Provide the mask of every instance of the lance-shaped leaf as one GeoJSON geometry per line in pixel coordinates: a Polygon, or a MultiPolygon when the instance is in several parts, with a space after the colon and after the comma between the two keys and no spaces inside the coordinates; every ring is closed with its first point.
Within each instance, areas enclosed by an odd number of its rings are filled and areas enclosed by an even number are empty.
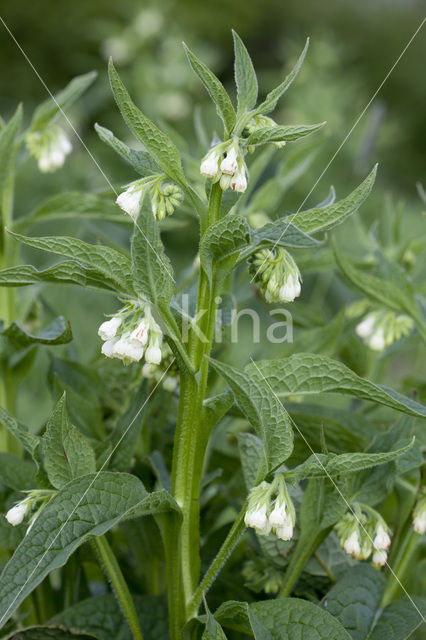
{"type": "Polygon", "coordinates": [[[55,345],[69,343],[72,339],[72,333],[70,323],[61,316],[54,320],[44,329],[35,335],[25,330],[25,328],[14,322],[3,331],[0,331],[0,335],[7,337],[13,344],[20,347],[24,347],[35,344],[55,345]]]}
{"type": "Polygon", "coordinates": [[[0,577],[0,628],[32,590],[54,569],[63,566],[71,554],[92,535],[101,536],[123,518],[140,516],[167,511],[171,509],[179,510],[170,495],[165,492],[147,493],[139,479],[135,476],[123,473],[101,472],[96,474],[80,477],[64,486],[49,502],[44,508],[4,569],[0,577]]]}
{"type": "Polygon", "coordinates": [[[236,115],[231,101],[227,93],[222,84],[210,69],[183,43],[183,46],[191,66],[202,82],[216,106],[217,112],[219,116],[222,120],[229,137],[235,123],[236,115]]]}
{"type": "Polygon", "coordinates": [[[263,361],[248,365],[246,369],[251,376],[255,364],[278,396],[283,397],[296,394],[309,395],[330,392],[334,392],[352,395],[356,397],[390,407],[398,411],[421,417],[426,418],[426,407],[383,385],[378,385],[360,377],[342,363],[320,355],[300,353],[289,357],[277,360],[263,361]]]}
{"type": "Polygon", "coordinates": [[[370,298],[392,309],[404,312],[413,318],[420,333],[426,340],[426,327],[423,319],[423,315],[419,305],[414,295],[412,285],[405,277],[403,273],[399,272],[398,276],[398,285],[393,281],[383,279],[358,269],[339,251],[335,242],[333,242],[334,254],[338,265],[345,277],[357,288],[370,298]]]}
{"type": "Polygon", "coordinates": [[[71,258],[80,262],[84,265],[99,272],[99,273],[116,282],[119,287],[123,290],[127,290],[131,289],[131,266],[129,258],[124,254],[110,247],[93,245],[85,242],[79,239],[66,236],[34,237],[25,236],[9,231],[9,235],[16,240],[35,248],[71,258]]]}
{"type": "Polygon", "coordinates": [[[296,598],[286,598],[279,600],[267,600],[248,604],[244,602],[224,602],[215,613],[215,617],[222,625],[254,636],[255,640],[299,640],[303,638],[315,640],[352,640],[350,636],[338,620],[323,609],[308,601],[296,598]]]}
{"type": "MultiPolygon", "coordinates": [[[[0,130],[0,197],[2,195],[13,165],[15,157],[15,140],[21,127],[22,117],[22,106],[19,105],[14,115],[4,127],[0,130]]],[[[0,206],[0,219],[1,217],[1,208],[0,206]]]]}
{"type": "Polygon", "coordinates": [[[293,82],[299,72],[304,61],[309,44],[309,39],[308,37],[304,48],[291,72],[290,72],[282,83],[268,93],[265,99],[255,110],[255,114],[266,114],[272,112],[275,108],[279,99],[283,95],[293,82]]]}
{"type": "Polygon", "coordinates": [[[131,250],[133,278],[133,286],[138,295],[163,309],[168,309],[173,293],[173,273],[170,261],[166,255],[161,241],[159,228],[155,218],[150,210],[143,210],[135,225],[132,240],[131,250]]]}
{"type": "Polygon", "coordinates": [[[293,432],[290,419],[286,411],[266,380],[254,370],[248,375],[229,365],[210,359],[211,364],[218,374],[224,378],[233,392],[237,405],[247,418],[262,442],[264,447],[269,471],[282,464],[290,456],[293,449],[293,432]]]}
{"type": "Polygon", "coordinates": [[[114,291],[121,290],[114,279],[105,276],[95,269],[88,268],[73,260],[68,260],[56,264],[49,268],[43,270],[39,270],[31,265],[22,265],[5,269],[0,271],[0,286],[25,286],[39,283],[48,282],[64,284],[70,284],[84,287],[114,291]]]}
{"type": "Polygon", "coordinates": [[[92,84],[97,75],[97,71],[93,71],[86,74],[78,76],[72,80],[68,85],[53,98],[49,97],[35,110],[31,124],[31,130],[33,131],[41,129],[48,125],[62,110],[66,110],[74,101],[78,99],[83,92],[92,84]]]}
{"type": "Polygon", "coordinates": [[[135,105],[132,101],[117,72],[111,60],[109,66],[109,75],[112,89],[118,106],[126,123],[135,136],[140,140],[156,162],[170,178],[178,183],[184,188],[186,188],[186,182],[182,167],[180,156],[178,151],[172,140],[149,120],[143,114],[135,105]]]}
{"type": "Polygon", "coordinates": [[[29,452],[32,457],[41,439],[27,430],[29,429],[21,423],[0,406],[0,423],[21,443],[25,450],[29,452]]]}
{"type": "Polygon", "coordinates": [[[94,452],[88,441],[70,422],[67,414],[64,394],[55,408],[46,425],[46,430],[42,438],[43,464],[49,480],[54,487],[60,489],[68,482],[80,476],[92,473],[96,470],[95,457],[94,452]]]}
{"type": "Polygon", "coordinates": [[[239,251],[249,243],[250,239],[250,228],[247,221],[244,217],[236,215],[229,215],[210,226],[204,234],[200,244],[200,256],[201,264],[211,283],[212,275],[212,268],[214,262],[219,269],[221,266],[229,270],[237,259],[239,251]]]}
{"type": "Polygon", "coordinates": [[[162,173],[161,167],[157,164],[147,152],[140,150],[134,150],[129,147],[119,139],[108,129],[96,123],[95,125],[95,129],[101,140],[107,144],[126,161],[139,173],[143,176],[162,173]]]}
{"type": "Polygon", "coordinates": [[[303,231],[310,233],[329,230],[344,221],[345,219],[358,210],[370,193],[375,180],[377,169],[377,164],[363,182],[350,194],[344,199],[325,207],[322,206],[290,215],[290,221],[303,231]]]}
{"type": "Polygon", "coordinates": [[[234,66],[235,78],[237,88],[238,106],[238,111],[248,111],[254,107],[256,103],[258,92],[258,86],[256,74],[249,54],[244,44],[238,35],[234,30],[232,31],[234,43],[235,62],[234,66]]]}
{"type": "Polygon", "coordinates": [[[238,261],[240,263],[254,253],[264,247],[270,247],[274,248],[278,246],[282,247],[299,248],[313,248],[321,245],[321,243],[307,234],[301,231],[286,219],[286,218],[282,218],[276,221],[267,223],[261,227],[250,231],[250,245],[241,251],[238,261]]]}
{"type": "Polygon", "coordinates": [[[342,477],[392,461],[409,450],[414,443],[414,439],[404,446],[393,451],[378,453],[360,453],[328,454],[314,453],[302,464],[289,471],[284,471],[286,478],[298,481],[304,478],[314,477],[315,478],[327,478],[342,477]]]}
{"type": "Polygon", "coordinates": [[[299,139],[307,136],[321,129],[326,123],[323,122],[310,125],[293,125],[285,126],[267,127],[256,130],[247,138],[246,142],[247,146],[255,146],[275,142],[295,141],[299,139]]]}

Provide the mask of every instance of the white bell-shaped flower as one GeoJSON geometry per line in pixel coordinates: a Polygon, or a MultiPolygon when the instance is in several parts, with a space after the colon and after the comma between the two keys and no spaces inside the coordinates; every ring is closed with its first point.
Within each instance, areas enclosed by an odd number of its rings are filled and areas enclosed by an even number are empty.
{"type": "Polygon", "coordinates": [[[110,320],[103,322],[100,326],[98,330],[98,334],[102,340],[106,341],[110,340],[116,336],[117,330],[121,324],[122,321],[121,317],[117,316],[110,319],[110,320]]]}
{"type": "Polygon", "coordinates": [[[234,192],[245,192],[247,188],[247,180],[244,167],[242,166],[240,170],[236,174],[232,176],[230,185],[234,192]]]}
{"type": "Polygon", "coordinates": [[[269,516],[269,523],[273,529],[277,529],[284,526],[287,519],[287,515],[284,501],[281,504],[277,499],[274,506],[274,507],[269,516]]]}
{"type": "Polygon", "coordinates": [[[367,338],[371,336],[374,330],[375,318],[373,314],[369,314],[366,318],[357,325],[355,330],[358,335],[362,338],[367,338]]]}
{"type": "Polygon", "coordinates": [[[386,346],[386,342],[383,328],[380,327],[373,333],[369,339],[368,343],[371,349],[375,351],[383,351],[386,346]]]}
{"type": "Polygon", "coordinates": [[[378,551],[381,550],[385,550],[389,549],[391,542],[390,537],[384,527],[379,523],[373,543],[374,549],[378,551]]]}
{"type": "Polygon", "coordinates": [[[372,560],[373,564],[378,567],[382,567],[386,565],[387,561],[387,553],[386,551],[382,549],[383,550],[376,550],[373,555],[372,560]]]}
{"type": "Polygon", "coordinates": [[[139,342],[144,346],[146,345],[148,341],[149,328],[149,324],[144,318],[133,331],[130,336],[132,340],[139,342]]]}
{"type": "Polygon", "coordinates": [[[271,532],[271,527],[268,520],[267,513],[267,504],[256,506],[253,510],[249,510],[246,512],[244,520],[246,525],[255,529],[259,533],[263,535],[267,535],[271,532]]]}
{"type": "Polygon", "coordinates": [[[358,533],[356,530],[344,541],[343,547],[344,551],[349,555],[355,558],[359,556],[361,551],[358,533]]]}
{"type": "Polygon", "coordinates": [[[220,168],[223,173],[231,176],[235,174],[238,170],[238,155],[235,146],[231,146],[225,157],[220,164],[220,168]]]}
{"type": "Polygon", "coordinates": [[[211,179],[215,178],[219,170],[219,158],[220,154],[217,150],[213,149],[205,157],[201,163],[200,168],[200,173],[204,176],[211,179]]]}
{"type": "Polygon", "coordinates": [[[420,513],[414,517],[413,522],[413,528],[416,533],[420,534],[424,534],[426,531],[426,511],[422,512],[424,513],[420,513]]]}
{"type": "Polygon", "coordinates": [[[280,539],[284,541],[288,541],[289,540],[293,537],[293,524],[290,517],[288,517],[282,526],[276,527],[275,532],[276,536],[280,539]]]}
{"type": "Polygon", "coordinates": [[[155,338],[149,345],[146,351],[145,356],[145,361],[150,364],[157,364],[157,365],[161,363],[162,353],[161,351],[159,339],[155,338]]]}
{"type": "Polygon", "coordinates": [[[112,351],[114,356],[122,359],[126,359],[134,362],[138,361],[143,357],[144,349],[143,345],[137,342],[130,339],[130,333],[128,332],[123,334],[119,340],[114,344],[112,351]]]}
{"type": "Polygon", "coordinates": [[[7,520],[12,526],[16,526],[22,523],[27,512],[29,507],[29,501],[26,499],[15,505],[7,512],[5,516],[7,520]]]}
{"type": "Polygon", "coordinates": [[[111,340],[107,340],[102,344],[101,351],[103,355],[110,358],[117,357],[114,351],[115,346],[119,339],[113,338],[111,340]]]}
{"type": "Polygon", "coordinates": [[[117,197],[116,202],[120,208],[124,211],[134,220],[136,220],[139,214],[141,208],[142,196],[142,189],[138,188],[134,185],[131,185],[127,190],[122,193],[117,197]]]}

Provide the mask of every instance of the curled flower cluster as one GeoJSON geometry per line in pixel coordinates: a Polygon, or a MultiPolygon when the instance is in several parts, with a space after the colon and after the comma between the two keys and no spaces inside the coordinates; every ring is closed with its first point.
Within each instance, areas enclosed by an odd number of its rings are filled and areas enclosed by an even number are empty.
{"type": "Polygon", "coordinates": [[[176,208],[180,205],[183,199],[183,193],[180,187],[173,183],[165,180],[164,175],[154,175],[133,182],[129,184],[124,192],[117,197],[116,202],[120,207],[124,211],[134,220],[136,220],[140,212],[145,194],[149,193],[152,211],[157,220],[161,220],[173,213],[176,208]]]}
{"type": "Polygon", "coordinates": [[[255,254],[251,263],[251,269],[254,273],[255,280],[259,283],[263,294],[267,302],[291,302],[301,294],[301,277],[300,272],[292,256],[282,248],[280,247],[273,250],[265,249],[255,254]]]}
{"type": "Polygon", "coordinates": [[[72,149],[71,143],[62,129],[56,125],[51,125],[40,131],[34,131],[27,134],[26,141],[27,147],[30,153],[35,157],[38,162],[39,170],[43,172],[52,172],[59,168],[64,164],[66,156],[71,153],[72,149]]]}
{"type": "Polygon", "coordinates": [[[368,314],[356,327],[356,332],[372,350],[378,351],[382,351],[404,336],[409,334],[413,327],[413,321],[409,316],[402,314],[397,315],[394,311],[375,311],[368,314]]]}
{"type": "Polygon", "coordinates": [[[29,519],[29,526],[26,533],[27,535],[38,516],[41,510],[55,493],[55,491],[49,490],[33,490],[28,492],[27,497],[14,505],[4,516],[11,526],[17,526],[21,524],[28,515],[33,511],[34,507],[38,504],[38,508],[29,519]]]}
{"type": "Polygon", "coordinates": [[[264,482],[252,489],[248,499],[248,505],[244,520],[246,526],[254,528],[259,535],[267,535],[272,532],[280,539],[286,541],[292,539],[295,520],[295,512],[293,504],[290,498],[282,475],[278,475],[272,484],[264,482]]]}
{"type": "Polygon", "coordinates": [[[152,316],[150,306],[145,303],[142,307],[129,305],[116,316],[101,324],[97,333],[104,342],[101,350],[104,355],[111,358],[120,358],[125,364],[140,361],[144,355],[146,363],[157,365],[161,362],[162,356],[161,346],[162,342],[162,330],[152,316]]]}
{"type": "Polygon", "coordinates": [[[424,534],[426,531],[426,487],[423,487],[419,498],[413,512],[413,528],[416,533],[420,534],[424,534]]]}
{"type": "MultiPolygon", "coordinates": [[[[252,118],[249,122],[246,128],[250,134],[261,129],[268,128],[273,128],[278,127],[277,123],[271,118],[267,116],[261,115],[257,115],[252,118]]],[[[272,144],[277,148],[282,148],[286,145],[286,141],[279,141],[272,144]]]]}
{"type": "Polygon", "coordinates": [[[242,152],[239,146],[237,137],[230,142],[216,144],[206,155],[203,159],[200,166],[200,171],[203,176],[211,179],[214,183],[219,182],[221,189],[226,190],[230,187],[237,192],[244,192],[247,187],[246,166],[244,161],[242,152]]]}
{"type": "Polygon", "coordinates": [[[356,559],[361,560],[366,560],[372,555],[372,564],[377,567],[381,567],[385,565],[387,561],[387,552],[391,543],[388,526],[380,514],[370,507],[356,505],[355,509],[355,513],[351,512],[346,514],[337,524],[335,528],[340,540],[341,546],[346,553],[356,559]]]}

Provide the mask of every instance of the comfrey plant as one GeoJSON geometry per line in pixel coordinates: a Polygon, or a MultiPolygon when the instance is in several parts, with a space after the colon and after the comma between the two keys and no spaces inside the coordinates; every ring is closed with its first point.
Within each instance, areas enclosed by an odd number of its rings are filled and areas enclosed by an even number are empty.
{"type": "Polygon", "coordinates": [[[410,340],[426,335],[415,279],[400,265],[378,260],[377,251],[361,266],[343,255],[331,230],[359,209],[373,188],[375,168],[350,195],[336,202],[334,190],[319,205],[292,215],[283,214],[282,191],[310,165],[312,144],[292,151],[292,143],[318,131],[324,123],[309,125],[280,124],[269,116],[300,71],[308,46],[284,81],[259,101],[257,77],[245,46],[234,32],[236,103],[215,75],[185,46],[189,63],[215,104],[222,128],[197,121],[200,150],[175,146],[180,137],[162,131],[135,106],[111,61],[109,68],[111,88],[125,122],[140,144],[134,149],[104,126],[96,125],[97,134],[128,166],[129,184],[114,194],[67,193],[56,195],[27,216],[13,216],[14,176],[28,149],[44,172],[60,167],[72,147],[57,124],[58,114],[94,80],[92,75],[76,79],[52,102],[40,106],[25,134],[21,134],[21,109],[0,129],[1,244],[1,376],[0,543],[0,624],[7,638],[132,638],[166,640],[253,637],[257,639],[313,637],[348,640],[356,625],[356,638],[378,640],[394,619],[394,640],[406,638],[421,622],[423,604],[409,596],[405,583],[422,547],[426,527],[422,445],[413,436],[426,413],[422,403],[358,375],[341,361],[345,359],[360,371],[360,352],[368,360],[381,348],[381,363],[410,340]],[[254,291],[257,305],[285,305],[294,310],[298,336],[271,360],[252,359],[243,343],[244,368],[229,364],[227,334],[215,343],[218,321],[225,329],[237,301],[254,291]],[[54,308],[42,295],[49,283],[95,289],[109,297],[113,312],[104,316],[96,306],[97,325],[83,327],[97,351],[90,364],[75,361],[76,349],[60,350],[73,339],[70,326],[61,316],[40,328],[54,308]],[[43,349],[49,352],[47,384],[57,405],[39,428],[30,430],[18,421],[23,375],[39,364],[34,352],[43,349]],[[23,235],[36,223],[75,216],[92,220],[93,226],[78,225],[88,234],[99,221],[131,228],[130,252],[124,232],[111,243],[91,242],[75,237],[23,235]],[[332,318],[310,296],[318,296],[317,273],[334,267],[333,256],[339,272],[366,297],[341,308],[332,318]],[[178,273],[164,247],[162,233],[189,223],[200,242],[193,248],[185,226],[185,259],[192,250],[190,272],[178,273]],[[17,264],[16,241],[65,258],[44,268],[17,264]],[[38,298],[17,296],[14,287],[35,285],[38,298]],[[336,401],[328,393],[355,397],[336,401]],[[339,336],[345,335],[345,349],[339,349],[339,336]]]}

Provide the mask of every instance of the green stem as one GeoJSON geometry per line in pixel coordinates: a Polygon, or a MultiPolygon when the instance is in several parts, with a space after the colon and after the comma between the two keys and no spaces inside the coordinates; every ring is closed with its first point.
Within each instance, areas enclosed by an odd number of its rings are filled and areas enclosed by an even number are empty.
{"type": "Polygon", "coordinates": [[[155,518],[160,530],[163,541],[166,561],[167,573],[167,588],[169,619],[169,630],[170,640],[181,640],[182,627],[184,623],[184,618],[185,606],[183,600],[183,593],[181,581],[180,564],[180,519],[174,514],[162,514],[155,516],[155,518]]]}
{"type": "MultiPolygon", "coordinates": [[[[201,476],[206,445],[202,415],[203,401],[206,393],[208,373],[208,362],[205,356],[210,354],[213,339],[216,314],[215,289],[215,268],[213,264],[212,288],[202,268],[200,272],[197,307],[197,326],[199,334],[194,330],[190,333],[189,350],[194,370],[199,372],[198,380],[185,372],[181,372],[181,387],[172,466],[172,492],[182,511],[181,541],[180,548],[181,573],[185,602],[189,603],[199,580],[200,566],[199,496],[201,476]]],[[[209,205],[208,222],[212,224],[219,219],[222,193],[221,187],[217,184],[212,186],[209,205]]]]}
{"type": "Polygon", "coordinates": [[[239,541],[245,527],[244,521],[244,517],[248,503],[245,503],[229,532],[219,551],[192,597],[187,609],[188,619],[196,616],[203,597],[207,592],[239,541]]]}
{"type": "Polygon", "coordinates": [[[289,597],[307,562],[324,539],[326,538],[332,527],[320,531],[315,535],[305,536],[301,536],[292,555],[291,560],[284,577],[284,583],[278,597],[281,598],[289,597]]]}
{"type": "Polygon", "coordinates": [[[411,523],[407,523],[409,527],[404,537],[401,545],[392,567],[392,571],[389,576],[381,602],[381,608],[383,608],[393,601],[399,591],[410,566],[417,550],[420,537],[412,528],[411,523]]]}
{"type": "Polygon", "coordinates": [[[129,590],[116,558],[105,536],[91,537],[91,542],[100,558],[103,567],[110,580],[132,633],[134,640],[143,640],[143,636],[134,604],[129,590]]]}

